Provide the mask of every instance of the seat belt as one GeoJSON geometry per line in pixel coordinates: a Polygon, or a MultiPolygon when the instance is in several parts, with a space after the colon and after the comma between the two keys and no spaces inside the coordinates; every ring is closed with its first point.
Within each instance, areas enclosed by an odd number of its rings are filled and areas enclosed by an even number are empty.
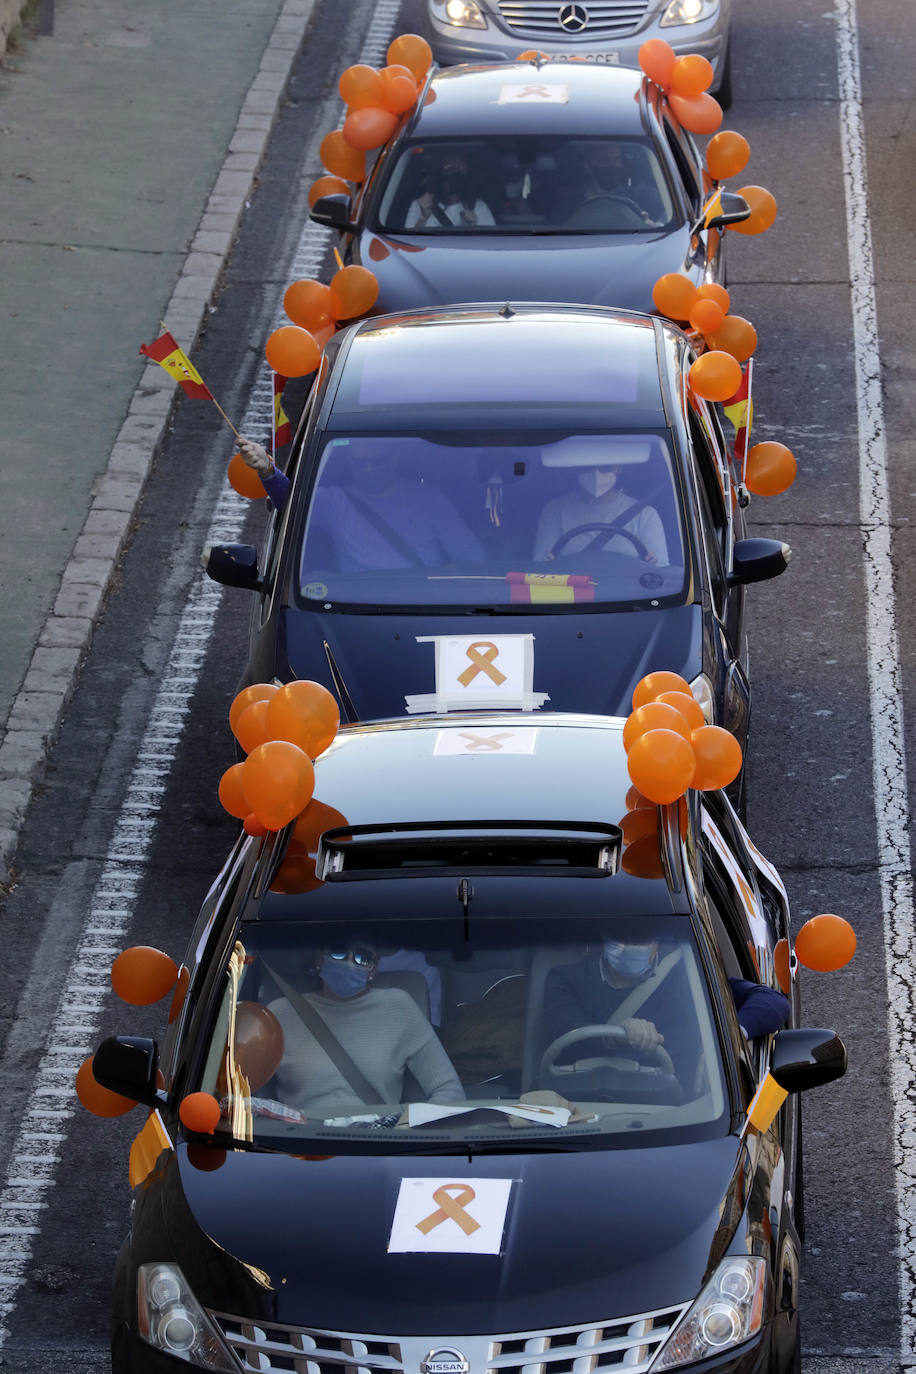
{"type": "Polygon", "coordinates": [[[415,551],[365,502],[346,488],[345,493],[347,498],[356,511],[366,519],[392,549],[403,557],[411,567],[425,569],[426,565],[415,551]]]}
{"type": "Polygon", "coordinates": [[[636,986],[624,1000],[608,1020],[608,1024],[621,1024],[636,1013],[661,984],[681,957],[681,949],[675,949],[660,962],[653,973],[636,986]]]}
{"type": "Polygon", "coordinates": [[[297,1014],[344,1079],[365,1105],[378,1104],[384,1101],[384,1096],[365,1077],[316,1009],[294,988],[264,961],[264,968],[277,985],[297,1014]]]}

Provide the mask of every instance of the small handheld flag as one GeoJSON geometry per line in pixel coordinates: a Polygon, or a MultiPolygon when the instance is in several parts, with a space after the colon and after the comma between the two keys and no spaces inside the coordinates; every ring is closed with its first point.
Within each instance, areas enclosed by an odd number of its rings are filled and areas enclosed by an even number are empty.
{"type": "Polygon", "coordinates": [[[276,456],[276,451],[284,445],[289,443],[292,436],[291,423],[282,406],[282,394],[288,379],[280,373],[273,373],[273,455],[276,456]]]}
{"type": "Polygon", "coordinates": [[[170,332],[166,331],[150,345],[141,344],[139,352],[164,368],[178,383],[189,397],[214,401],[213,395],[204,383],[201,377],[170,332]]]}

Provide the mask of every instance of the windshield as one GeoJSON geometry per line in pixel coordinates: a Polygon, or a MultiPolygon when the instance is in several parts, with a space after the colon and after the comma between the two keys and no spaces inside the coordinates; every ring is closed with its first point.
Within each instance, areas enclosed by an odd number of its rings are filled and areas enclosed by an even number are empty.
{"type": "Polygon", "coordinates": [[[346,923],[260,923],[245,927],[232,955],[199,1086],[223,1103],[222,1133],[296,1152],[326,1142],[362,1141],[409,1148],[513,1146],[536,1140],[554,1147],[620,1143],[658,1131],[708,1134],[727,1109],[720,1058],[704,980],[689,927],[683,918],[615,918],[576,920],[558,912],[550,919],[346,923]]]}
{"type": "Polygon", "coordinates": [[[663,432],[561,433],[480,432],[358,436],[328,440],[321,455],[301,551],[300,596],[308,601],[320,601],[325,609],[354,604],[426,608],[483,607],[577,609],[589,604],[655,604],[684,595],[685,565],[679,498],[667,436],[663,432]]]}
{"type": "Polygon", "coordinates": [[[416,235],[580,233],[653,233],[670,225],[676,212],[665,174],[653,143],[643,139],[599,138],[514,135],[487,138],[417,141],[405,145],[392,169],[379,205],[377,228],[390,232],[409,232],[416,235]]]}

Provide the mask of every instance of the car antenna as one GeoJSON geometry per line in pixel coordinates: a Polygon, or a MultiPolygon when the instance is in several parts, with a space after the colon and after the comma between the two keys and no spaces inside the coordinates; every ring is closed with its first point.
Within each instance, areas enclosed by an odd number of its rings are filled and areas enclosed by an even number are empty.
{"type": "Polygon", "coordinates": [[[499,316],[505,318],[512,318],[516,313],[507,301],[502,308],[498,311],[499,316]]]}
{"type": "Polygon", "coordinates": [[[348,718],[348,723],[358,723],[359,717],[327,640],[323,640],[324,647],[332,679],[348,718]]]}

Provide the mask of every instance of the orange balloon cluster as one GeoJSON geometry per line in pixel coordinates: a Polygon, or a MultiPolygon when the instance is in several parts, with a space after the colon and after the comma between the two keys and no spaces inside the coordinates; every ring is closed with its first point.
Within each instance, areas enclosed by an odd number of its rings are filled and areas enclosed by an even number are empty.
{"type": "MultiPolygon", "coordinates": [[[[707,725],[685,679],[669,671],[647,674],[637,685],[632,698],[633,710],[624,727],[623,736],[629,775],[638,792],[651,803],[664,804],[677,801],[690,786],[702,791],[728,786],[738,775],[742,765],[742,752],[739,744],[729,732],[719,727],[707,725]]],[[[645,837],[634,834],[634,844],[645,837]]]]}
{"type": "MultiPolygon", "coordinates": [[[[728,354],[740,363],[746,361],[757,347],[757,334],[752,324],[742,317],[728,314],[730,297],[726,289],[713,282],[697,287],[679,271],[665,274],[657,280],[653,288],[653,302],[660,313],[679,322],[688,322],[691,328],[702,335],[709,349],[728,354]]],[[[740,376],[731,391],[709,399],[726,400],[740,385],[740,376]]],[[[705,394],[694,385],[697,394],[705,394]]]]}
{"type": "MultiPolygon", "coordinates": [[[[388,50],[388,66],[380,70],[364,64],[353,65],[344,71],[339,82],[339,91],[347,107],[347,114],[340,132],[345,143],[352,149],[361,154],[378,148],[392,136],[402,115],[415,106],[419,94],[418,86],[425,76],[432,58],[431,48],[420,35],[405,34],[394,40],[388,50]]],[[[332,167],[322,153],[322,159],[329,172],[343,176],[348,175],[336,166],[332,167]]]]}
{"type": "MultiPolygon", "coordinates": [[[[305,376],[316,370],[320,361],[322,348],[334,332],[339,321],[354,318],[370,310],[379,295],[379,283],[374,273],[358,264],[339,268],[328,286],[311,278],[300,279],[290,284],[284,295],[284,308],[292,324],[276,328],[267,340],[265,352],[268,363],[274,371],[286,377],[305,376]]],[[[254,491],[254,484],[239,471],[237,484],[230,463],[229,481],[243,495],[265,495],[256,474],[252,474],[260,490],[254,491]]],[[[236,454],[243,469],[243,460],[236,454]]]]}
{"type": "Polygon", "coordinates": [[[641,45],[638,55],[639,64],[646,76],[668,94],[670,108],[682,126],[690,132],[701,134],[712,134],[719,128],[723,117],[722,106],[707,92],[715,73],[708,60],[700,54],[688,54],[678,57],[671,46],[662,39],[649,39],[641,45]]]}

